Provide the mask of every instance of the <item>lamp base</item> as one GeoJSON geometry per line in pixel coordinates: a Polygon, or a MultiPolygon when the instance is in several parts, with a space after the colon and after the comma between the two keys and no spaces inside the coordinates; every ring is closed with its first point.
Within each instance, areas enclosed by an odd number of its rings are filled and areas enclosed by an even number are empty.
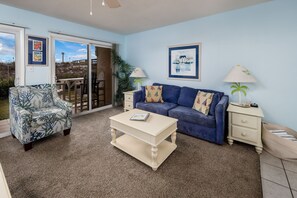
{"type": "Polygon", "coordinates": [[[230,102],[231,105],[238,106],[244,108],[250,108],[250,104],[243,104],[232,102],[230,102]]]}

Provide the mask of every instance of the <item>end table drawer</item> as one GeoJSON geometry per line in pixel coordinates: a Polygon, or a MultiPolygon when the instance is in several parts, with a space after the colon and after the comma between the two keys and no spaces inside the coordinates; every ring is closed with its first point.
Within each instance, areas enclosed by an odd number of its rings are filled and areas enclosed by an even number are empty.
{"type": "Polygon", "coordinates": [[[236,138],[243,139],[241,140],[246,140],[252,142],[256,142],[257,140],[257,131],[255,130],[250,129],[237,126],[232,125],[232,136],[236,138]]]}
{"type": "Polygon", "coordinates": [[[131,94],[125,94],[125,101],[133,101],[133,95],[131,94]]]}
{"type": "Polygon", "coordinates": [[[125,109],[133,109],[133,103],[131,102],[125,102],[125,109]]]}
{"type": "Polygon", "coordinates": [[[257,117],[250,116],[241,114],[233,113],[232,116],[232,124],[238,125],[240,126],[252,128],[257,129],[257,117]]]}

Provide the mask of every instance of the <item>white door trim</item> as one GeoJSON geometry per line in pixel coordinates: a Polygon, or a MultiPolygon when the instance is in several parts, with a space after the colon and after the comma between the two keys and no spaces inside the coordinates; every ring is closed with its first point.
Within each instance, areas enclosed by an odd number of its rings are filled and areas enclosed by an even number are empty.
{"type": "Polygon", "coordinates": [[[0,24],[0,32],[4,32],[14,34],[15,36],[15,81],[15,85],[25,85],[25,40],[25,32],[24,28],[17,27],[6,25],[4,25],[0,24]]]}

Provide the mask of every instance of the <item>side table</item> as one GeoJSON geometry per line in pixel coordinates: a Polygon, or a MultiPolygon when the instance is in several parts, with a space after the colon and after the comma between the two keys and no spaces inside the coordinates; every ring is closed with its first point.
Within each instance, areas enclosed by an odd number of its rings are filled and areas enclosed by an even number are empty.
{"type": "Polygon", "coordinates": [[[245,108],[229,104],[227,111],[228,111],[229,117],[229,125],[228,142],[231,146],[232,145],[234,140],[238,141],[252,145],[254,145],[257,153],[261,154],[263,147],[261,137],[262,122],[262,118],[264,117],[262,110],[260,107],[256,108],[251,107],[247,108],[245,108]]]}
{"type": "Polygon", "coordinates": [[[124,111],[132,110],[133,108],[133,96],[134,92],[139,91],[137,90],[132,90],[134,91],[130,91],[124,92],[124,111]]]}

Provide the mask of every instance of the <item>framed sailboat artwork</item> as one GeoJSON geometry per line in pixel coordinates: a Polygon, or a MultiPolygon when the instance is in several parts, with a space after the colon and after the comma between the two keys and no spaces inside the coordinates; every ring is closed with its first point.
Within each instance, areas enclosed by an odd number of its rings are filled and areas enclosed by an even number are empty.
{"type": "Polygon", "coordinates": [[[169,53],[168,59],[169,58],[168,62],[169,78],[172,79],[185,79],[200,80],[200,75],[201,77],[200,70],[201,66],[200,62],[201,58],[201,43],[195,43],[195,44],[173,46],[168,47],[169,53]]]}

